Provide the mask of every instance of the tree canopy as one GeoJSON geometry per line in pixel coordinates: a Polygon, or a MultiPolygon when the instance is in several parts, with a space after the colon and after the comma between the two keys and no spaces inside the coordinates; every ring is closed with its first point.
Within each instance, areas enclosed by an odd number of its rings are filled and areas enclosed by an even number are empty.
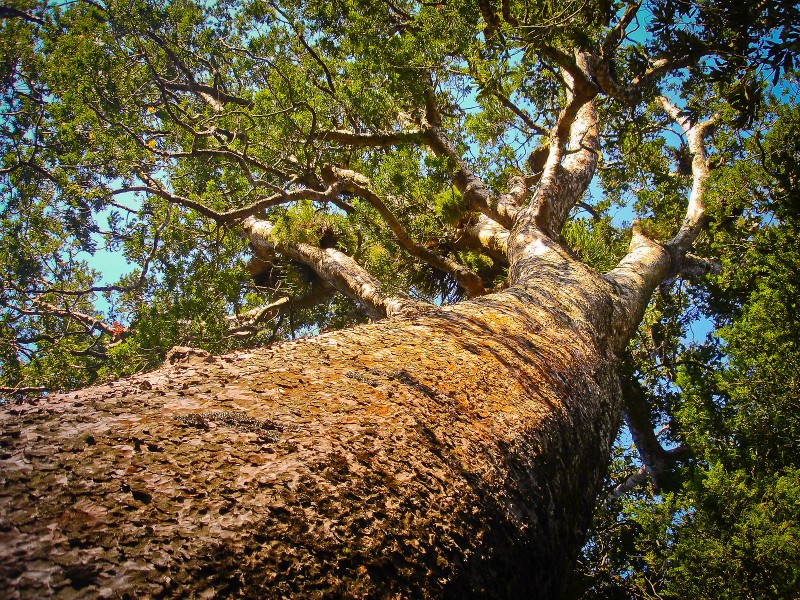
{"type": "Polygon", "coordinates": [[[572,592],[576,597],[789,597],[800,592],[800,472],[798,465],[800,330],[797,314],[800,210],[797,188],[800,130],[796,62],[800,39],[800,11],[794,2],[706,1],[597,2],[221,1],[84,0],[60,3],[25,0],[0,8],[2,71],[0,290],[0,388],[10,403],[154,368],[174,345],[217,352],[265,344],[384,317],[416,303],[449,304],[504,288],[509,279],[509,238],[522,213],[559,185],[577,188],[583,199],[564,216],[556,204],[534,216],[573,255],[601,273],[621,267],[641,235],[678,256],[656,292],[621,361],[626,421],[572,592]]]}

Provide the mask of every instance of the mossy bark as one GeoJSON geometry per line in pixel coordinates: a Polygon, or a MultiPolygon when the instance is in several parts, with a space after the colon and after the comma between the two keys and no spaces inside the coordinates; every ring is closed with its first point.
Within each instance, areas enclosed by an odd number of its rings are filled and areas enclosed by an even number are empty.
{"type": "Polygon", "coordinates": [[[150,373],[3,411],[0,500],[0,585],[5,597],[82,597],[423,598],[557,598],[582,540],[618,420],[619,392],[614,358],[604,341],[612,308],[607,296],[553,280],[549,286],[509,290],[455,306],[252,351],[214,357],[184,353],[183,359],[150,373]]]}

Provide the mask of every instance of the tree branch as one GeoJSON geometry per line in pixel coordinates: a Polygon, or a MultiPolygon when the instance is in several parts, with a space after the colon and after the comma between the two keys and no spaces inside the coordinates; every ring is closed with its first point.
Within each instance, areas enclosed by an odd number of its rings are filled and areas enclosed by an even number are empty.
{"type": "Polygon", "coordinates": [[[625,38],[627,28],[636,16],[641,5],[641,0],[634,2],[630,2],[627,6],[625,11],[618,22],[608,33],[601,46],[599,56],[601,60],[606,60],[610,59],[613,53],[625,38]]]}
{"type": "Polygon", "coordinates": [[[382,148],[413,143],[424,143],[424,130],[418,129],[401,131],[382,131],[371,133],[360,133],[344,130],[321,130],[312,134],[311,139],[342,144],[354,148],[374,147],[382,148]]]}
{"type": "Polygon", "coordinates": [[[323,172],[323,176],[327,175],[333,181],[341,182],[345,190],[354,193],[368,202],[376,209],[392,231],[399,244],[411,254],[439,270],[451,274],[471,298],[487,293],[482,280],[476,273],[455,261],[432,251],[412,239],[403,226],[389,209],[381,197],[372,190],[370,180],[356,171],[330,167],[323,172]]]}
{"type": "Polygon", "coordinates": [[[615,328],[612,344],[617,350],[622,350],[640,322],[653,291],[666,276],[673,263],[672,255],[665,246],[652,240],[643,233],[638,221],[634,221],[632,228],[632,236],[628,252],[614,269],[603,275],[602,279],[612,284],[612,292],[615,298],[615,312],[613,320],[615,328]]]}
{"type": "Polygon", "coordinates": [[[273,256],[276,251],[308,266],[330,285],[357,302],[365,306],[369,316],[376,319],[413,314],[431,306],[426,303],[386,293],[382,284],[359,265],[349,256],[333,248],[321,248],[300,242],[285,242],[276,245],[272,239],[274,225],[268,221],[248,217],[242,223],[242,227],[255,252],[273,256]]]}
{"type": "Polygon", "coordinates": [[[719,274],[722,270],[722,266],[719,262],[690,254],[687,254],[684,258],[680,272],[680,275],[684,277],[701,277],[708,274],[719,274]]]}
{"type": "Polygon", "coordinates": [[[167,191],[153,179],[146,175],[142,175],[149,185],[139,186],[130,186],[116,191],[113,193],[142,192],[148,193],[162,198],[173,204],[190,208],[218,223],[235,223],[273,206],[301,200],[312,200],[320,202],[330,201],[341,192],[341,186],[334,185],[323,191],[319,191],[308,188],[304,188],[290,192],[284,192],[261,198],[247,206],[223,212],[216,211],[202,203],[167,191]]]}
{"type": "Polygon", "coordinates": [[[17,395],[49,392],[54,391],[53,388],[42,386],[20,387],[0,386],[0,394],[5,395],[17,395]]]}
{"type": "Polygon", "coordinates": [[[469,208],[483,213],[506,228],[510,228],[519,209],[519,205],[515,195],[509,194],[499,195],[488,188],[466,163],[439,127],[430,127],[425,134],[429,146],[437,155],[449,157],[456,164],[456,170],[451,176],[452,183],[458,189],[469,208]]]}
{"type": "Polygon", "coordinates": [[[306,41],[301,32],[295,24],[275,2],[270,2],[270,6],[283,18],[296,34],[301,44],[310,55],[315,62],[322,68],[326,78],[328,89],[320,88],[332,97],[335,97],[336,91],[331,73],[327,65],[318,54],[306,41]]]}
{"type": "Polygon", "coordinates": [[[536,133],[545,136],[549,134],[549,130],[535,122],[531,116],[524,110],[511,101],[509,97],[503,93],[498,84],[491,84],[480,79],[474,68],[470,62],[470,75],[483,89],[497,98],[503,106],[520,118],[527,127],[536,133]]]}
{"type": "Polygon", "coordinates": [[[704,141],[704,136],[711,131],[716,122],[716,116],[700,123],[695,123],[667,99],[661,95],[658,100],[662,107],[681,127],[686,135],[690,152],[692,156],[692,170],[693,182],[686,213],[679,232],[667,243],[681,260],[700,233],[708,224],[710,220],[706,215],[703,197],[710,172],[704,141]]]}
{"type": "Polygon", "coordinates": [[[492,92],[498,99],[502,105],[519,117],[528,128],[541,135],[546,135],[550,132],[544,127],[535,122],[526,112],[515,104],[504,94],[497,89],[493,89],[492,92]]]}
{"type": "MultiPolygon", "coordinates": [[[[532,154],[528,161],[532,168],[542,167],[538,188],[532,204],[523,210],[517,221],[516,230],[520,232],[531,227],[541,228],[552,236],[557,237],[570,211],[581,199],[595,173],[599,146],[596,109],[591,95],[587,96],[587,90],[576,81],[569,72],[564,71],[563,76],[567,84],[568,100],[549,136],[548,143],[532,154]]],[[[581,69],[589,71],[589,56],[580,53],[575,61],[581,69]]],[[[524,243],[528,236],[523,236],[520,240],[524,243]]]]}
{"type": "Polygon", "coordinates": [[[30,13],[13,7],[5,6],[0,6],[0,19],[13,18],[21,18],[26,21],[40,25],[44,25],[45,23],[44,19],[38,17],[30,13]]]}
{"type": "MultiPolygon", "coordinates": [[[[597,89],[593,86],[587,86],[573,77],[570,71],[563,70],[562,75],[567,86],[567,104],[562,110],[555,125],[551,131],[547,146],[529,158],[529,162],[541,163],[546,152],[537,190],[531,203],[520,211],[515,221],[511,234],[508,252],[512,282],[526,278],[544,250],[541,242],[543,234],[553,240],[558,240],[564,223],[571,210],[581,199],[595,172],[599,147],[596,112],[593,99],[597,89]]],[[[584,53],[577,53],[575,60],[576,68],[586,72],[581,75],[582,80],[588,79],[590,71],[589,56],[584,53]]]]}
{"type": "Polygon", "coordinates": [[[456,168],[451,177],[452,184],[458,189],[469,209],[483,213],[506,228],[510,228],[524,196],[527,192],[527,187],[522,194],[512,192],[500,195],[488,188],[469,166],[447,137],[441,126],[441,117],[432,84],[425,87],[426,116],[423,124],[424,134],[428,145],[436,155],[448,157],[454,164],[456,168]]]}
{"type": "Polygon", "coordinates": [[[457,230],[455,238],[455,247],[459,249],[468,249],[486,252],[495,260],[504,264],[508,264],[508,243],[510,232],[505,228],[481,213],[475,222],[457,230]]]}
{"type": "Polygon", "coordinates": [[[686,254],[700,233],[708,225],[710,218],[706,215],[703,197],[709,173],[709,167],[703,139],[715,123],[715,118],[696,124],[667,99],[660,96],[659,101],[666,112],[679,123],[688,139],[689,149],[692,155],[693,183],[684,219],[678,233],[668,242],[661,244],[649,239],[635,221],[629,251],[616,267],[602,277],[614,286],[615,300],[615,321],[619,328],[615,333],[615,337],[621,348],[628,336],[633,334],[641,319],[654,289],[672,273],[678,273],[682,267],[686,254]]]}
{"type": "Polygon", "coordinates": [[[217,88],[210,86],[193,82],[187,83],[176,83],[164,82],[165,87],[173,91],[182,91],[191,92],[201,96],[217,110],[221,110],[224,104],[233,104],[249,108],[253,107],[253,102],[249,100],[231,95],[217,88]]]}
{"type": "Polygon", "coordinates": [[[95,330],[108,335],[113,338],[117,338],[118,332],[114,327],[107,324],[101,319],[81,312],[66,309],[62,309],[49,303],[34,298],[30,301],[35,305],[42,308],[38,310],[15,309],[24,314],[35,315],[50,315],[73,320],[79,323],[85,328],[88,334],[95,330]]]}
{"type": "Polygon", "coordinates": [[[646,466],[643,463],[640,468],[623,482],[615,486],[606,499],[607,503],[623,496],[645,482],[648,478],[649,472],[646,466]]]}
{"type": "Polygon", "coordinates": [[[482,16],[486,25],[483,32],[486,40],[488,40],[492,38],[501,24],[500,18],[489,0],[479,0],[478,4],[482,16]]]}
{"type": "Polygon", "coordinates": [[[241,315],[232,315],[226,318],[230,327],[228,331],[228,337],[246,338],[256,334],[260,329],[261,324],[291,310],[301,310],[305,308],[310,308],[331,297],[335,290],[320,278],[315,278],[308,293],[298,297],[284,296],[264,306],[253,309],[241,315]]]}
{"type": "Polygon", "coordinates": [[[214,87],[198,83],[195,79],[193,73],[169,46],[162,37],[150,30],[145,34],[161,48],[176,68],[184,74],[189,83],[167,82],[162,83],[166,88],[176,91],[188,91],[194,93],[204,100],[214,111],[218,112],[222,111],[225,103],[232,103],[242,106],[251,107],[253,102],[233,96],[214,87]]]}
{"type": "Polygon", "coordinates": [[[665,450],[658,440],[657,436],[653,429],[650,405],[645,391],[635,377],[621,377],[624,405],[623,414],[638,453],[654,484],[658,490],[669,491],[676,489],[680,482],[676,479],[675,468],[678,460],[686,455],[687,451],[683,446],[669,450],[665,450]]]}
{"type": "Polygon", "coordinates": [[[142,270],[136,283],[128,286],[111,285],[103,286],[94,286],[78,290],[73,290],[52,288],[33,290],[21,291],[25,294],[32,294],[41,295],[50,293],[65,296],[82,296],[94,293],[115,292],[123,293],[133,291],[139,289],[143,286],[151,263],[156,255],[161,236],[164,230],[167,226],[171,217],[171,211],[168,210],[164,221],[159,225],[154,234],[153,243],[150,251],[142,264],[142,270]]]}
{"type": "Polygon", "coordinates": [[[656,83],[660,77],[671,71],[689,66],[696,61],[695,57],[688,55],[681,57],[668,59],[664,58],[654,60],[649,68],[641,75],[633,78],[628,86],[620,84],[611,73],[612,62],[610,55],[597,62],[594,71],[595,78],[600,88],[604,93],[617,99],[627,105],[634,105],[639,101],[642,90],[656,83]]]}

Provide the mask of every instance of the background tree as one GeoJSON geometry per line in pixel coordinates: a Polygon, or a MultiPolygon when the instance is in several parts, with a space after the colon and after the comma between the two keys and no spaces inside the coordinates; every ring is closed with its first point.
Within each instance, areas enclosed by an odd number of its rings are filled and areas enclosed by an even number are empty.
{"type": "MultiPolygon", "coordinates": [[[[622,495],[635,479],[616,489],[586,554],[594,581],[583,588],[705,594],[688,562],[760,529],[755,503],[765,503],[768,534],[796,540],[787,520],[797,487],[793,447],[780,445],[795,430],[780,396],[797,392],[790,365],[790,320],[774,323],[768,309],[791,304],[771,283],[791,279],[791,178],[794,96],[772,98],[767,83],[792,90],[798,16],[794,3],[595,3],[228,2],[214,3],[84,2],[54,7],[32,2],[2,9],[4,71],[2,291],[2,389],[9,399],[74,388],[109,377],[151,370],[178,344],[219,353],[387,317],[385,324],[278,350],[279,360],[312,360],[317,379],[364,398],[380,395],[389,414],[411,396],[417,425],[410,430],[397,415],[380,427],[397,456],[367,460],[330,442],[347,439],[341,398],[326,407],[332,421],[300,464],[290,457],[296,442],[284,439],[277,454],[312,481],[342,479],[368,499],[400,494],[437,533],[425,545],[358,542],[356,520],[377,523],[373,508],[350,509],[342,498],[313,515],[340,515],[345,532],[328,525],[340,551],[306,538],[310,587],[337,594],[406,593],[409,582],[420,581],[430,595],[539,593],[548,598],[560,591],[582,536],[624,399],[625,420],[654,490],[632,499],[622,495]],[[407,456],[425,456],[450,474],[434,485],[428,462],[411,467],[427,491],[393,479],[407,456]],[[118,252],[132,271],[112,283],[89,265],[98,252],[118,252]],[[717,321],[720,336],[690,348],[685,332],[700,310],[717,321]],[[602,553],[619,526],[630,527],[632,548],[663,546],[652,554],[602,553]],[[365,356],[356,368],[341,356],[329,366],[319,353],[329,339],[365,356]],[[761,368],[770,374],[755,401],[740,383],[761,368]],[[714,500],[736,489],[742,500],[731,516],[714,500]],[[749,427],[767,413],[775,422],[760,439],[749,427]],[[766,348],[748,343],[761,330],[775,341],[766,348]],[[497,390],[503,388],[514,408],[494,406],[497,390]],[[377,483],[354,467],[357,462],[384,476],[377,483]],[[736,260],[743,243],[752,247],[744,270],[736,260]],[[763,285],[753,290],[742,277],[757,271],[763,285]],[[442,454],[442,444],[464,450],[442,454]]],[[[158,425],[168,440],[193,427],[235,456],[243,442],[224,428],[265,440],[299,425],[268,398],[244,410],[174,400],[172,370],[135,381],[141,393],[120,404],[177,416],[158,425]]],[[[239,543],[214,549],[199,535],[198,573],[224,556],[254,556],[251,567],[214,577],[209,589],[307,593],[293,570],[280,567],[289,550],[261,548],[281,522],[296,523],[295,508],[331,491],[318,485],[304,494],[288,484],[293,496],[281,505],[291,518],[239,530],[239,543]],[[276,581],[252,579],[266,564],[284,573],[276,581]]],[[[61,573],[35,579],[13,565],[38,548],[17,554],[4,577],[18,586],[128,586],[127,568],[91,565],[76,549],[61,573]]],[[[785,553],[759,554],[746,546],[735,568],[760,577],[751,590],[792,590],[793,541],[785,553]]],[[[30,512],[14,503],[26,488],[35,496],[54,482],[11,478],[3,518],[24,540],[30,512]]],[[[116,430],[101,397],[88,393],[89,408],[68,412],[63,427],[85,418],[99,431],[116,430]]],[[[153,432],[141,424],[122,427],[135,455],[126,473],[163,469],[136,454],[153,432]]],[[[93,474],[94,491],[151,504],[150,492],[93,474]]],[[[314,414],[313,378],[290,385],[296,414],[314,414]]],[[[239,354],[236,385],[269,386],[287,373],[262,381],[239,354]]],[[[389,533],[413,540],[424,528],[390,511],[389,533]]],[[[119,549],[93,528],[69,547],[119,549]]],[[[230,376],[197,365],[192,391],[230,376]]],[[[25,471],[22,430],[3,459],[25,471]]],[[[114,446],[90,437],[94,463],[99,470],[114,446]]],[[[263,497],[233,511],[252,525],[263,497]]],[[[707,563],[728,582],[732,562],[707,563]]],[[[51,517],[71,503],[56,494],[51,517]]],[[[210,449],[196,456],[217,465],[210,449]]]]}
{"type": "MultiPolygon", "coordinates": [[[[586,548],[582,566],[587,577],[574,590],[583,597],[674,597],[787,598],[796,595],[800,584],[797,571],[798,531],[796,517],[798,492],[797,403],[798,325],[795,311],[798,277],[796,180],[798,120],[797,106],[777,105],[765,111],[761,130],[769,132],[742,140],[750,158],[718,171],[710,193],[735,207],[730,216],[717,218],[709,231],[708,243],[720,259],[720,270],[703,285],[686,289],[688,303],[716,325],[706,340],[680,340],[684,334],[676,316],[671,317],[677,336],[672,342],[675,357],[662,367],[668,374],[657,377],[651,362],[650,374],[639,371],[652,397],[668,398],[662,419],[669,419],[670,438],[679,440],[690,458],[669,481],[668,493],[648,485],[627,496],[618,494],[598,512],[593,536],[586,548]],[[659,385],[669,387],[669,393],[657,392],[659,385]]],[[[623,480],[636,466],[619,454],[615,479],[623,480]]]]}

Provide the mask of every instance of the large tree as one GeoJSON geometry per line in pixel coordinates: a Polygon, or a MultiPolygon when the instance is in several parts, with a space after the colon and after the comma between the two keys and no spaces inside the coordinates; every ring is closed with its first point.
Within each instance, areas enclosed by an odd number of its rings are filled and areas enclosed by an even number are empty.
{"type": "Polygon", "coordinates": [[[659,487],[669,489],[686,447],[665,450],[655,434],[651,389],[638,362],[645,355],[663,369],[676,335],[660,326],[687,307],[672,287],[719,269],[717,249],[704,233],[712,222],[726,224],[749,207],[709,191],[718,172],[743,158],[763,119],[766,82],[777,83],[794,67],[798,16],[794,3],[722,2],[577,3],[469,2],[84,2],[59,5],[31,2],[2,7],[3,95],[2,373],[3,391],[20,402],[3,413],[0,576],[12,594],[37,594],[403,597],[555,597],[563,592],[584,537],[623,411],[645,467],[659,487]],[[100,252],[119,251],[134,270],[110,283],[88,265],[100,252]],[[661,290],[645,321],[649,343],[632,342],[657,287],[661,290]],[[77,393],[61,393],[114,374],[128,377],[77,393]],[[319,335],[271,346],[296,332],[319,335]]]}

